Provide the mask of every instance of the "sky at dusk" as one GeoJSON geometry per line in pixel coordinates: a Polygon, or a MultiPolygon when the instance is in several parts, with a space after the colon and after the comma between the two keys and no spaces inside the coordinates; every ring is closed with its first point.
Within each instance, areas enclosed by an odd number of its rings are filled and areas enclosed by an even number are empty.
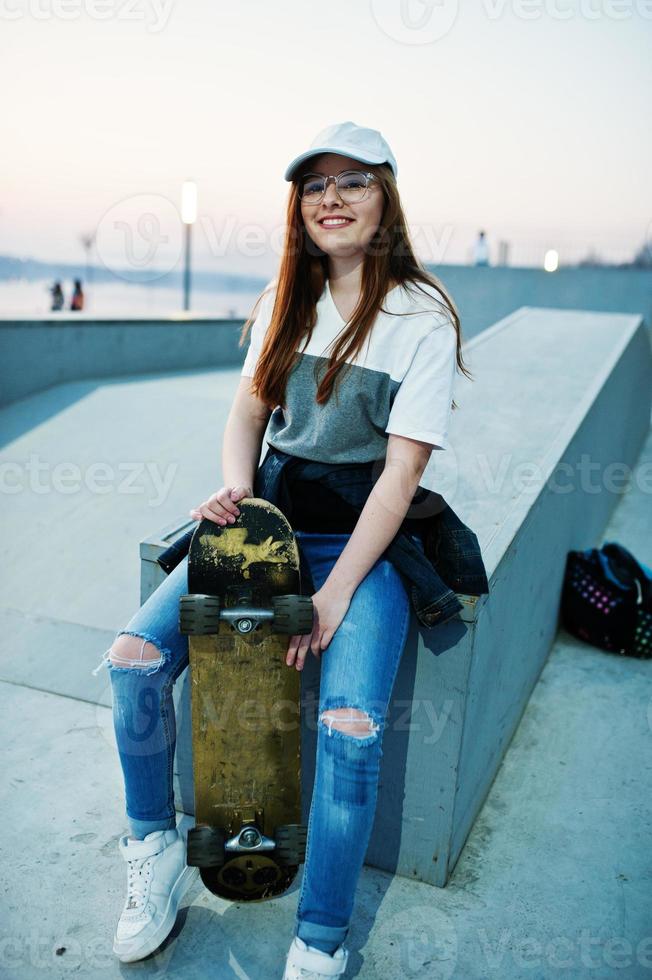
{"type": "Polygon", "coordinates": [[[398,182],[418,253],[425,261],[466,262],[478,228],[486,228],[492,249],[504,238],[530,265],[547,246],[579,257],[591,247],[612,260],[628,259],[652,232],[652,129],[648,112],[652,81],[652,0],[533,0],[456,3],[451,0],[334,0],[319,4],[298,0],[213,0],[1,0],[0,67],[5,135],[0,163],[0,255],[78,261],[82,232],[96,233],[97,262],[124,264],[127,238],[138,265],[155,217],[162,244],[156,258],[172,266],[181,248],[177,210],[182,180],[192,178],[199,188],[199,219],[193,236],[197,267],[256,275],[272,275],[279,256],[287,190],[282,171],[324,126],[347,119],[382,130],[399,162],[398,182]]]}

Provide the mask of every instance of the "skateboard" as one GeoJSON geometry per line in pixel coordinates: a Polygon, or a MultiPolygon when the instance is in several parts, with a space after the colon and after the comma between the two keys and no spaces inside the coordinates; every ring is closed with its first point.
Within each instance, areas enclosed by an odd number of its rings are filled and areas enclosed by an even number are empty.
{"type": "Polygon", "coordinates": [[[285,664],[289,636],[313,632],[313,599],[300,595],[299,551],[293,532],[283,512],[263,498],[244,498],[237,503],[240,513],[233,524],[219,525],[204,517],[193,532],[188,556],[188,594],[179,597],[179,630],[188,636],[195,814],[195,825],[187,838],[187,864],[198,867],[206,888],[225,899],[250,901],[270,898],[289,889],[305,856],[307,827],[301,823],[300,672],[285,664]]]}

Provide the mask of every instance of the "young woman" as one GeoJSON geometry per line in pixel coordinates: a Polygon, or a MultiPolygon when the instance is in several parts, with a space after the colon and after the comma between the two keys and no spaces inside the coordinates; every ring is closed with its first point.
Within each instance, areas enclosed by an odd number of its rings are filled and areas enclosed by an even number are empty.
{"type": "MultiPolygon", "coordinates": [[[[286,668],[302,670],[309,649],[320,661],[320,702],[315,781],[309,820],[306,859],[298,904],[296,933],[287,956],[284,979],[343,975],[349,954],[343,943],[349,931],[355,892],[374,820],[385,717],[409,627],[410,603],[405,581],[384,553],[401,528],[433,448],[445,449],[455,367],[468,374],[462,362],[459,317],[440,283],[420,266],[412,250],[396,184],[397,165],[381,133],[346,121],[320,132],[310,148],[291,163],[284,177],[291,182],[285,246],[278,275],[261,296],[240,384],[224,431],[222,453],[224,485],[189,513],[222,525],[236,521],[240,499],[252,495],[264,434],[270,446],[302,459],[335,464],[381,460],[383,468],[360,513],[355,514],[322,483],[292,482],[292,523],[313,579],[315,624],[311,635],[290,637],[286,668]]],[[[128,866],[128,895],[116,931],[114,950],[123,961],[141,959],[155,949],[171,931],[180,899],[197,872],[185,865],[185,845],[176,828],[172,780],[175,732],[172,686],[188,663],[187,638],[177,631],[178,597],[187,591],[187,556],[133,617],[104,656],[112,681],[115,732],[125,779],[126,811],[131,831],[118,842],[128,866]]],[[[423,549],[419,533],[409,535],[423,549]]]]}

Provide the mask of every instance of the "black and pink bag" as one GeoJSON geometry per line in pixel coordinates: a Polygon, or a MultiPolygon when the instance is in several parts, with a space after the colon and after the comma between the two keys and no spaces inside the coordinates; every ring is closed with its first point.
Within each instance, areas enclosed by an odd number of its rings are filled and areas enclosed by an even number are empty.
{"type": "Polygon", "coordinates": [[[607,542],[600,548],[568,552],[562,591],[560,616],[563,626],[573,635],[593,645],[617,654],[644,659],[652,658],[652,571],[639,563],[627,549],[615,542],[607,542]]]}

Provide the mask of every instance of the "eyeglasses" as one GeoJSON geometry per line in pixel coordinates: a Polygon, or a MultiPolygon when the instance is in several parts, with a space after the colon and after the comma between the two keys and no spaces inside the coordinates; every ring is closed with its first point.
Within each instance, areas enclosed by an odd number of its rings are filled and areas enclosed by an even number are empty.
{"type": "Polygon", "coordinates": [[[299,197],[303,203],[311,205],[320,203],[325,194],[328,182],[332,180],[335,184],[337,193],[345,204],[354,204],[360,202],[366,197],[370,181],[378,178],[372,173],[355,170],[343,171],[336,176],[331,175],[307,174],[299,181],[298,188],[299,197]]]}

